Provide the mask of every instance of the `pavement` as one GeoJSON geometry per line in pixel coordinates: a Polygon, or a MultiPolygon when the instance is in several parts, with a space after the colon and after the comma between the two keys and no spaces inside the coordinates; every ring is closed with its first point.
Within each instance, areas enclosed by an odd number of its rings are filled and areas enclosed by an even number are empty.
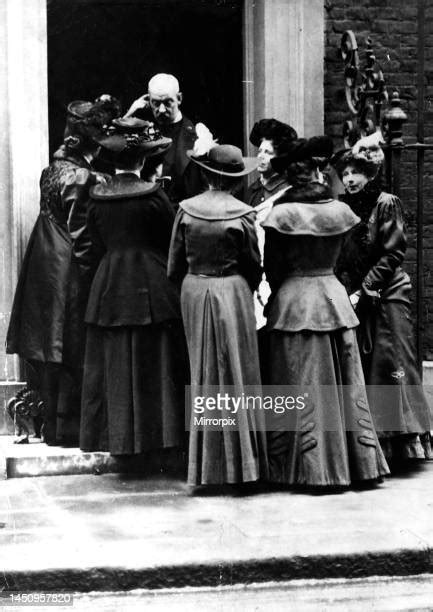
{"type": "Polygon", "coordinates": [[[372,576],[407,576],[433,573],[433,463],[418,463],[411,471],[393,476],[374,489],[318,495],[287,491],[252,490],[243,493],[225,490],[215,495],[193,494],[180,478],[141,474],[86,474],[11,478],[0,482],[0,589],[16,591],[130,591],[134,589],[170,589],[186,587],[216,587],[309,579],[362,578],[372,576]]]}

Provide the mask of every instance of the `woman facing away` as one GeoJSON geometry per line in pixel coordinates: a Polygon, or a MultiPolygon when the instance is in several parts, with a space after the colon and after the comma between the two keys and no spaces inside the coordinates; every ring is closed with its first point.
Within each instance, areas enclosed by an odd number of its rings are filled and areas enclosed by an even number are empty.
{"type": "Polygon", "coordinates": [[[411,318],[411,281],[403,266],[407,242],[402,207],[399,198],[382,190],[378,173],[384,157],[377,143],[377,134],[360,140],[352,151],[345,152],[335,164],[346,191],[342,198],[361,219],[361,224],[346,236],[342,252],[335,270],[356,303],[356,313],[360,321],[358,339],[371,408],[383,450],[388,459],[396,463],[410,459],[432,458],[430,442],[430,413],[416,365],[411,318]]]}
{"type": "MultiPolygon", "coordinates": [[[[261,384],[252,292],[256,289],[261,277],[260,257],[254,225],[255,214],[251,207],[234,198],[230,193],[237,188],[238,180],[253,170],[256,161],[242,157],[240,149],[230,145],[217,145],[198,157],[189,152],[192,161],[202,167],[209,184],[209,190],[202,194],[181,202],[174,227],[169,257],[168,273],[170,278],[182,283],[181,305],[190,358],[192,393],[201,388],[235,393],[239,398],[249,385],[256,387],[261,384]]],[[[209,427],[199,425],[192,410],[189,448],[188,481],[190,485],[215,485],[253,482],[267,476],[266,444],[262,414],[251,410],[238,410],[234,426],[213,430],[209,427]]]]}
{"type": "Polygon", "coordinates": [[[42,437],[48,445],[62,444],[78,445],[81,387],[85,336],[84,315],[92,269],[84,255],[83,246],[89,244],[86,228],[86,215],[89,190],[99,179],[90,166],[99,148],[95,139],[102,131],[105,124],[120,114],[120,105],[113,97],[104,95],[94,102],[82,101],[71,102],[68,107],[64,143],[54,155],[53,161],[43,170],[40,181],[40,212],[29,240],[18,281],[7,336],[7,353],[16,353],[26,362],[26,378],[30,386],[38,390],[44,403],[42,437]]]}
{"type": "Polygon", "coordinates": [[[304,397],[305,408],[290,412],[291,418],[268,420],[268,452],[271,481],[284,484],[320,487],[347,486],[356,481],[375,482],[389,472],[376,435],[369,408],[355,332],[358,322],[344,287],[335,276],[333,270],[344,236],[360,219],[343,203],[333,199],[319,172],[319,158],[330,157],[333,143],[327,136],[293,141],[285,157],[273,159],[274,168],[285,169],[292,187],[275,204],[263,224],[265,231],[265,271],[272,290],[267,316],[270,350],[270,385],[295,386],[296,392],[304,397]]]}
{"type": "Polygon", "coordinates": [[[111,180],[92,189],[88,217],[88,228],[93,240],[104,252],[92,284],[86,313],[87,335],[83,386],[80,446],[83,450],[106,450],[115,455],[134,455],[165,448],[181,447],[184,442],[184,386],[188,380],[188,362],[177,287],[167,278],[167,257],[174,217],[168,198],[155,180],[162,167],[162,155],[171,144],[171,140],[162,137],[152,124],[135,118],[115,120],[105,136],[99,140],[103,150],[110,152],[117,173],[111,180]],[[140,172],[144,166],[148,181],[140,180],[140,172]]]}

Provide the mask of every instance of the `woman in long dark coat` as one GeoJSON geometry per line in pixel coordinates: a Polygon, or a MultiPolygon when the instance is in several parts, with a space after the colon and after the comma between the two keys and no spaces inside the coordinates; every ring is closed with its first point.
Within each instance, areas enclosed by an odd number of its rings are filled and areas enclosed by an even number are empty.
{"type": "Polygon", "coordinates": [[[343,250],[336,269],[349,294],[360,296],[355,310],[360,322],[358,337],[365,377],[368,387],[372,412],[379,434],[382,447],[388,459],[398,460],[431,458],[430,435],[430,413],[416,365],[410,308],[411,302],[411,280],[402,267],[407,243],[406,232],[401,202],[396,196],[382,191],[377,176],[378,167],[373,160],[347,152],[340,159],[336,165],[347,193],[342,198],[361,219],[361,224],[346,237],[343,250]]]}
{"type": "Polygon", "coordinates": [[[349,485],[355,481],[375,481],[389,472],[375,432],[369,408],[355,332],[358,322],[344,288],[332,272],[345,234],[359,222],[359,218],[344,203],[333,200],[329,190],[321,181],[317,158],[329,156],[332,151],[332,141],[325,137],[293,141],[285,158],[276,158],[273,163],[285,167],[292,186],[274,206],[263,224],[265,231],[265,271],[272,290],[267,316],[270,350],[270,384],[295,386],[297,394],[303,396],[304,407],[278,419],[269,419],[268,451],[271,480],[278,483],[324,487],[349,485]]]}
{"type": "MultiPolygon", "coordinates": [[[[205,393],[210,387],[223,393],[228,391],[240,397],[247,386],[261,386],[252,292],[256,289],[261,277],[260,255],[258,249],[252,208],[233,197],[231,191],[237,188],[238,179],[254,169],[254,160],[244,160],[239,149],[230,145],[213,146],[207,155],[197,158],[191,155],[191,159],[205,169],[210,189],[204,193],[180,203],[171,243],[168,270],[170,278],[182,283],[181,303],[190,359],[192,392],[202,386],[205,393]]],[[[263,415],[252,410],[239,410],[234,427],[213,429],[196,423],[194,409],[191,414],[188,474],[188,484],[193,485],[211,485],[243,483],[255,481],[267,475],[266,450],[263,415]]]]}
{"type": "Polygon", "coordinates": [[[138,119],[116,119],[106,137],[100,140],[101,147],[111,152],[117,175],[106,183],[92,187],[88,216],[88,228],[94,243],[106,250],[92,282],[86,314],[87,334],[83,387],[80,446],[84,450],[106,450],[115,455],[133,455],[164,448],[180,447],[183,443],[185,433],[184,416],[184,387],[188,379],[188,362],[177,287],[167,278],[167,257],[174,216],[169,200],[157,182],[140,180],[140,172],[146,160],[147,173],[155,175],[162,167],[161,155],[172,142],[155,131],[152,124],[138,119]]]}
{"type": "Polygon", "coordinates": [[[69,104],[64,145],[55,153],[52,163],[43,170],[40,181],[41,197],[39,215],[29,240],[16,289],[7,336],[7,353],[17,353],[26,363],[26,377],[30,385],[37,388],[44,402],[43,437],[46,444],[78,444],[82,370],[84,351],[84,312],[92,270],[83,254],[83,245],[88,243],[85,220],[89,190],[99,179],[90,166],[99,146],[93,139],[101,132],[104,124],[119,114],[120,108],[114,98],[103,96],[94,103],[79,101],[69,104]]]}

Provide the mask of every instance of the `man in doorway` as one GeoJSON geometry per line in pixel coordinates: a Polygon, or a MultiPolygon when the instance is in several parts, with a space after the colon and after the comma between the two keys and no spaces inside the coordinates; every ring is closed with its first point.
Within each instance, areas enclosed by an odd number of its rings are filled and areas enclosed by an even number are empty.
{"type": "Polygon", "coordinates": [[[205,190],[206,186],[197,165],[190,162],[186,154],[187,150],[192,149],[197,136],[193,123],[181,113],[182,96],[177,78],[169,74],[160,73],[152,77],[148,84],[148,92],[133,102],[125,117],[133,116],[147,120],[153,120],[163,135],[173,140],[173,146],[166,152],[163,168],[163,175],[171,178],[166,187],[167,194],[175,207],[182,200],[193,196],[205,190]]]}

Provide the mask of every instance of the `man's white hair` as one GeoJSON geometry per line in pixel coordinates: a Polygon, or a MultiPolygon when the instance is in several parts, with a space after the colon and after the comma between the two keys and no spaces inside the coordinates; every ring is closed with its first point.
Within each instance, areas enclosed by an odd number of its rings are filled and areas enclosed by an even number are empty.
{"type": "Polygon", "coordinates": [[[158,73],[149,80],[148,87],[149,94],[151,91],[155,93],[160,92],[166,93],[168,91],[178,94],[180,92],[180,88],[178,79],[174,76],[170,74],[162,73],[158,73]]]}

